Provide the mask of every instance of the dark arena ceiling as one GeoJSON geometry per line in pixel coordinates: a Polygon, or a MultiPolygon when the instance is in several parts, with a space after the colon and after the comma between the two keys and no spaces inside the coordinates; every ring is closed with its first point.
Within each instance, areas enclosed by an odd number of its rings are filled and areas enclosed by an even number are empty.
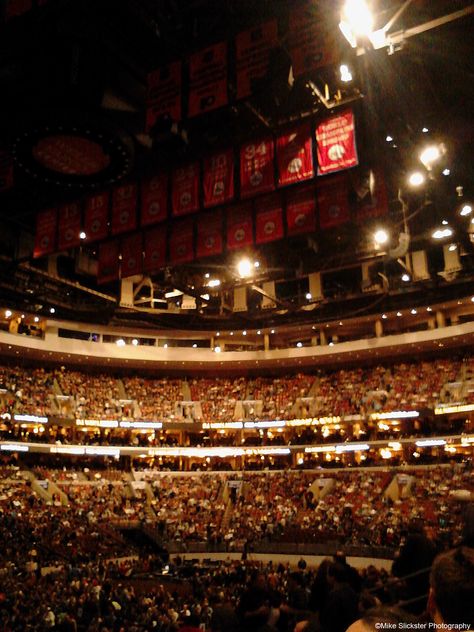
{"type": "MultiPolygon", "coordinates": [[[[465,0],[371,0],[375,30],[386,27],[382,46],[361,37],[353,49],[338,28],[343,2],[338,0],[112,0],[2,0],[0,19],[0,299],[2,306],[46,315],[53,306],[59,319],[111,324],[203,330],[322,322],[329,319],[400,309],[404,306],[455,300],[474,293],[474,226],[469,215],[459,213],[474,200],[474,126],[471,107],[474,100],[474,5],[465,0]],[[276,138],[290,128],[304,122],[314,130],[324,119],[349,109],[354,113],[359,165],[342,173],[352,207],[374,192],[374,182],[384,177],[388,194],[387,213],[358,223],[353,216],[339,226],[298,234],[260,245],[253,245],[180,264],[168,261],[148,276],[97,283],[98,243],[81,244],[44,257],[33,257],[37,216],[43,210],[85,201],[92,194],[173,170],[229,148],[235,153],[237,181],[240,146],[263,137],[276,138]],[[191,57],[219,41],[228,44],[223,105],[192,116],[188,102],[191,57]],[[276,20],[276,38],[261,75],[251,81],[250,94],[239,96],[236,44],[239,34],[276,20]],[[176,61],[182,61],[182,115],[175,120],[165,116],[147,124],[150,73],[176,61]],[[299,48],[290,27],[296,10],[306,10],[306,21],[324,24],[335,55],[331,64],[295,66],[299,48]],[[441,149],[442,157],[427,170],[419,161],[419,152],[430,143],[441,149]],[[236,260],[244,255],[261,264],[244,280],[235,271],[236,260]],[[408,262],[410,253],[425,252],[426,274],[416,276],[408,262]],[[375,248],[372,233],[383,226],[390,234],[388,245],[375,248]],[[425,185],[411,190],[407,177],[417,168],[426,178],[425,185]],[[445,219],[452,233],[443,239],[433,240],[432,230],[445,219]],[[445,256],[449,244],[458,257],[451,268],[445,256]],[[346,64],[353,80],[342,82],[340,63],[346,64]],[[320,292],[315,296],[312,283],[320,283],[320,292]],[[408,266],[410,281],[400,280],[408,266]],[[220,286],[208,287],[208,281],[218,279],[220,286]]],[[[161,225],[168,237],[174,220],[168,208],[168,220],[161,225]]],[[[203,216],[201,209],[195,215],[195,233],[203,216]]],[[[291,187],[280,192],[285,201],[291,194],[291,187]]],[[[325,179],[315,175],[316,190],[325,179]]]]}

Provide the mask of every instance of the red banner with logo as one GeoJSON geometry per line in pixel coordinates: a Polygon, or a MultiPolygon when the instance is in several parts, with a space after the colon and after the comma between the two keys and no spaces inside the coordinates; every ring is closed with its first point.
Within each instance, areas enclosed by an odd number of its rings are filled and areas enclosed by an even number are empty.
{"type": "Polygon", "coordinates": [[[257,194],[267,192],[274,190],[274,143],[272,138],[267,138],[255,143],[248,143],[242,146],[240,152],[240,174],[241,196],[243,198],[250,197],[257,194]]]}
{"type": "Polygon", "coordinates": [[[121,262],[121,278],[125,278],[136,275],[141,274],[143,270],[143,235],[141,232],[135,233],[122,239],[121,248],[122,259],[121,262]]]}
{"type": "Polygon", "coordinates": [[[253,28],[240,33],[236,36],[236,61],[237,83],[237,99],[249,97],[252,93],[253,83],[267,74],[269,67],[269,61],[271,52],[278,44],[278,27],[276,18],[265,23],[253,28]]]}
{"type": "Polygon", "coordinates": [[[197,257],[200,258],[223,253],[222,211],[218,210],[207,213],[201,216],[197,226],[197,257]]]}
{"type": "Polygon", "coordinates": [[[190,85],[189,89],[188,112],[189,117],[193,117],[226,105],[228,101],[227,94],[227,42],[222,42],[211,46],[194,54],[190,57],[189,68],[190,85]]]}
{"type": "Polygon", "coordinates": [[[6,0],[5,5],[5,22],[12,18],[20,16],[32,9],[32,0],[6,0]]]}
{"type": "Polygon", "coordinates": [[[127,183],[114,188],[112,196],[112,217],[111,226],[113,235],[129,232],[135,229],[137,224],[137,185],[134,183],[127,183]]]}
{"type": "Polygon", "coordinates": [[[91,196],[86,199],[85,208],[84,231],[86,234],[86,242],[88,243],[104,239],[108,236],[109,230],[108,223],[109,201],[109,192],[102,192],[91,196]]]}
{"type": "Polygon", "coordinates": [[[99,244],[98,267],[98,283],[101,284],[117,280],[119,277],[119,259],[120,249],[118,240],[114,240],[99,244]]]}
{"type": "Polygon", "coordinates": [[[256,213],[256,243],[259,244],[270,242],[283,238],[284,234],[282,201],[280,195],[275,194],[258,201],[256,213]]]}
{"type": "Polygon", "coordinates": [[[192,219],[187,219],[174,223],[171,229],[169,248],[169,261],[173,264],[180,264],[189,262],[194,259],[194,251],[193,236],[194,224],[192,219]]]}
{"type": "Polygon", "coordinates": [[[347,111],[330,118],[320,124],[316,129],[316,133],[318,164],[318,175],[324,175],[353,167],[358,164],[355,135],[355,125],[353,111],[347,111]]]}
{"type": "Polygon", "coordinates": [[[323,229],[335,227],[348,222],[350,218],[349,194],[347,177],[343,174],[335,177],[322,181],[317,190],[317,195],[320,226],[323,229]]]}
{"type": "Polygon", "coordinates": [[[312,187],[301,191],[295,192],[290,195],[287,202],[287,224],[288,236],[315,231],[316,227],[316,208],[315,189],[312,187]]]}
{"type": "Polygon", "coordinates": [[[172,207],[173,215],[178,216],[194,212],[199,209],[199,163],[195,162],[186,166],[175,169],[172,175],[172,207]]]}
{"type": "Polygon", "coordinates": [[[144,250],[144,269],[146,272],[151,274],[156,272],[165,266],[166,262],[166,228],[163,226],[162,226],[145,231],[144,250]]]}
{"type": "Polygon", "coordinates": [[[233,199],[234,195],[234,161],[232,148],[215,154],[204,160],[203,186],[204,196],[204,207],[210,207],[224,203],[233,199]]]}
{"type": "Polygon", "coordinates": [[[151,178],[142,182],[141,187],[141,226],[149,226],[161,222],[167,218],[167,208],[168,178],[167,174],[159,174],[151,178]]]}
{"type": "Polygon", "coordinates": [[[175,122],[181,120],[181,85],[182,65],[180,61],[176,61],[160,68],[154,71],[148,75],[148,87],[146,103],[147,108],[146,113],[146,131],[149,132],[160,119],[168,119],[175,122]]]}
{"type": "Polygon", "coordinates": [[[4,151],[0,150],[0,192],[5,191],[9,189],[13,186],[13,162],[12,158],[9,153],[4,151]]]}
{"type": "Polygon", "coordinates": [[[309,74],[318,68],[335,65],[338,59],[338,44],[340,36],[338,25],[327,20],[327,16],[319,14],[314,2],[306,2],[301,7],[290,10],[289,21],[289,50],[292,63],[293,73],[295,77],[305,74],[309,74]]]}
{"type": "Polygon", "coordinates": [[[251,207],[249,203],[236,206],[229,209],[227,217],[227,249],[232,250],[239,249],[253,244],[253,223],[251,207]]]}
{"type": "Polygon", "coordinates": [[[47,209],[38,213],[36,223],[36,230],[34,250],[33,255],[35,258],[50,254],[55,251],[56,245],[57,210],[58,209],[47,209]]]}
{"type": "Polygon", "coordinates": [[[372,182],[368,192],[362,199],[358,201],[356,208],[356,221],[361,222],[373,218],[384,217],[388,212],[388,196],[385,179],[382,172],[376,172],[371,174],[372,182]]]}
{"type": "Polygon", "coordinates": [[[278,182],[279,186],[283,186],[306,180],[312,178],[314,175],[312,152],[311,133],[310,127],[305,125],[286,134],[279,136],[276,143],[276,147],[278,170],[278,182]]]}
{"type": "Polygon", "coordinates": [[[78,202],[74,202],[60,207],[58,212],[59,216],[58,223],[58,250],[64,250],[76,247],[80,244],[81,220],[81,210],[78,202]]]}

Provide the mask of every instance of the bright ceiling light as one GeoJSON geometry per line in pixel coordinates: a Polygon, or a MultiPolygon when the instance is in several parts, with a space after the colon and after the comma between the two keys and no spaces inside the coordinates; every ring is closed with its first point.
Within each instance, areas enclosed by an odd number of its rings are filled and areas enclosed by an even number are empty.
{"type": "Polygon", "coordinates": [[[240,277],[245,278],[250,276],[252,272],[252,267],[253,267],[249,259],[247,258],[243,258],[238,262],[237,266],[237,270],[240,277]]]}
{"type": "Polygon", "coordinates": [[[409,282],[410,280],[410,275],[408,273],[404,273],[401,278],[403,282],[409,282]]]}
{"type": "Polygon", "coordinates": [[[134,346],[138,346],[139,342],[138,339],[134,338],[133,340],[132,338],[132,345],[134,346]]]}
{"type": "Polygon", "coordinates": [[[425,181],[425,175],[420,172],[414,172],[409,176],[408,180],[409,184],[413,187],[417,187],[422,185],[425,181]]]}
{"type": "Polygon", "coordinates": [[[416,315],[417,314],[417,310],[414,308],[412,308],[410,313],[413,315],[416,315]]]}
{"type": "Polygon", "coordinates": [[[439,146],[431,145],[427,147],[420,153],[419,158],[420,160],[427,169],[430,169],[433,164],[442,156],[442,152],[439,146]]]}
{"type": "Polygon", "coordinates": [[[220,286],[221,282],[219,279],[212,279],[208,282],[207,286],[211,288],[218,287],[220,286]]]}
{"type": "Polygon", "coordinates": [[[451,173],[449,168],[445,168],[442,172],[443,175],[445,176],[449,176],[450,174],[451,173]]]}
{"type": "Polygon", "coordinates": [[[385,313],[383,314],[382,315],[382,319],[387,319],[387,315],[385,313]]]}
{"type": "Polygon", "coordinates": [[[344,82],[348,82],[352,81],[353,77],[350,71],[348,66],[346,64],[342,64],[340,67],[340,73],[341,81],[344,82]]]}
{"type": "Polygon", "coordinates": [[[255,268],[259,268],[260,267],[260,263],[258,260],[254,262],[254,266],[255,268]]]}
{"type": "Polygon", "coordinates": [[[247,335],[247,331],[245,329],[242,333],[243,336],[246,336],[247,335]]]}
{"type": "Polygon", "coordinates": [[[464,204],[460,211],[460,215],[463,216],[467,216],[471,214],[472,212],[472,206],[469,204],[464,204]]]}
{"type": "Polygon", "coordinates": [[[168,348],[168,344],[166,343],[162,346],[166,349],[168,348]]]}
{"type": "Polygon", "coordinates": [[[50,308],[50,313],[53,314],[55,313],[55,308],[53,307],[50,308]]]}
{"type": "Polygon", "coordinates": [[[116,346],[122,347],[126,345],[126,343],[124,339],[120,339],[116,340],[116,346]]]}
{"type": "Polygon", "coordinates": [[[216,346],[214,349],[215,354],[216,353],[220,353],[221,352],[221,348],[220,346],[216,346]]]}
{"type": "Polygon", "coordinates": [[[87,236],[85,232],[83,231],[82,230],[79,234],[79,238],[82,240],[85,240],[87,236]]]}
{"type": "Polygon", "coordinates": [[[442,227],[437,227],[432,233],[432,238],[438,240],[444,239],[452,236],[453,235],[453,231],[449,226],[446,226],[442,227]]]}
{"type": "Polygon", "coordinates": [[[376,244],[381,245],[385,244],[388,240],[389,236],[386,230],[382,229],[378,229],[374,234],[374,240],[376,244]]]}
{"type": "Polygon", "coordinates": [[[195,343],[193,343],[192,348],[197,348],[197,344],[195,343]]]}
{"type": "Polygon", "coordinates": [[[39,317],[37,316],[34,317],[34,322],[37,323],[39,322],[39,317]]]}
{"type": "Polygon", "coordinates": [[[302,342],[298,341],[300,342],[297,342],[296,346],[299,348],[301,348],[303,346],[302,342]]]}
{"type": "Polygon", "coordinates": [[[428,133],[429,131],[430,130],[426,127],[423,127],[422,130],[423,133],[428,133]]]}
{"type": "Polygon", "coordinates": [[[210,278],[210,274],[209,273],[205,273],[205,275],[204,275],[206,279],[209,279],[210,278]]]}
{"type": "Polygon", "coordinates": [[[457,250],[457,244],[453,243],[449,245],[448,250],[449,252],[453,252],[457,250]]]}
{"type": "Polygon", "coordinates": [[[396,317],[401,317],[402,315],[402,314],[399,310],[396,315],[398,316],[396,317]]]}
{"type": "Polygon", "coordinates": [[[393,137],[389,135],[386,136],[386,140],[387,142],[391,142],[393,141],[393,137]]]}
{"type": "Polygon", "coordinates": [[[342,11],[341,20],[339,26],[342,32],[353,48],[357,47],[357,37],[367,37],[373,32],[373,17],[369,8],[365,0],[346,0],[345,4],[342,11]]]}
{"type": "Polygon", "coordinates": [[[261,335],[261,330],[257,330],[257,335],[261,335]]]}
{"type": "Polygon", "coordinates": [[[8,309],[5,312],[5,316],[6,318],[10,318],[12,315],[12,311],[8,309]]]}
{"type": "Polygon", "coordinates": [[[312,298],[312,294],[309,292],[307,292],[306,295],[305,294],[307,300],[311,300],[312,298]]]}
{"type": "Polygon", "coordinates": [[[270,332],[271,334],[275,334],[275,330],[273,328],[270,332]]]}

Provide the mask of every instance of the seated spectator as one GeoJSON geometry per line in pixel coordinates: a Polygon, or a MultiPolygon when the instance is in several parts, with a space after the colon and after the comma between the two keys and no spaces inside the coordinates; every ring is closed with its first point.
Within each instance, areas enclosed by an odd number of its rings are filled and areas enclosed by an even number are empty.
{"type": "Polygon", "coordinates": [[[429,612],[435,624],[467,624],[474,625],[474,549],[467,547],[460,547],[439,556],[434,560],[430,578],[430,591],[428,605],[429,612]]]}

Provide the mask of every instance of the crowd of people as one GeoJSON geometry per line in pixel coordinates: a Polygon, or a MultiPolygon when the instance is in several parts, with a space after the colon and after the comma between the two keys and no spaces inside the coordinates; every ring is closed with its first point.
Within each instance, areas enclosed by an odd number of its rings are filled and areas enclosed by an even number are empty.
{"type": "Polygon", "coordinates": [[[27,413],[37,415],[64,413],[80,418],[93,419],[121,419],[211,421],[226,422],[241,419],[288,419],[303,417],[368,415],[383,411],[430,409],[446,403],[470,403],[474,397],[474,356],[463,358],[439,358],[435,361],[425,361],[331,371],[318,371],[312,374],[299,374],[281,377],[195,378],[191,380],[171,378],[84,372],[62,368],[51,369],[8,366],[0,367],[0,413],[27,413]]]}

